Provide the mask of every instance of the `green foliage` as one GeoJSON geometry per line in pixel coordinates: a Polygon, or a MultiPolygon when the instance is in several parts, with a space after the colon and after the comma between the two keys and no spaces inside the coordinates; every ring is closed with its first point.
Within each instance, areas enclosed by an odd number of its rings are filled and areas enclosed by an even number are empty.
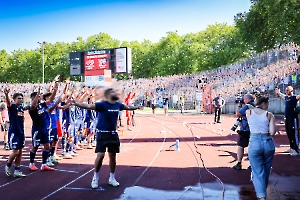
{"type": "Polygon", "coordinates": [[[277,47],[282,44],[285,44],[292,41],[296,43],[300,43],[300,37],[299,33],[300,29],[300,17],[299,13],[300,7],[300,0],[251,0],[252,4],[251,8],[249,12],[239,13],[235,16],[236,27],[240,30],[243,39],[254,51],[261,52],[271,48],[277,47]]]}
{"type": "MultiPolygon", "coordinates": [[[[79,36],[73,43],[57,42],[53,44],[49,43],[44,45],[45,71],[45,82],[51,81],[55,75],[60,74],[62,79],[69,77],[69,52],[84,51],[92,49],[98,49],[115,48],[125,46],[132,48],[132,55],[133,75],[135,78],[144,77],[166,76],[176,74],[188,74],[210,69],[231,63],[249,55],[248,47],[243,41],[239,30],[234,26],[229,26],[226,24],[215,24],[209,26],[206,30],[196,33],[187,34],[182,36],[178,35],[177,31],[169,32],[156,43],[146,40],[142,42],[135,41],[129,42],[125,41],[121,42],[112,38],[107,33],[100,33],[89,37],[85,40],[79,36]]],[[[1,82],[42,82],[42,50],[38,48],[34,50],[18,50],[14,51],[9,54],[3,50],[0,52],[1,82]]],[[[117,79],[127,79],[128,75],[124,74],[122,75],[116,75],[117,79]]],[[[73,77],[70,79],[79,81],[81,77],[73,77]]]]}

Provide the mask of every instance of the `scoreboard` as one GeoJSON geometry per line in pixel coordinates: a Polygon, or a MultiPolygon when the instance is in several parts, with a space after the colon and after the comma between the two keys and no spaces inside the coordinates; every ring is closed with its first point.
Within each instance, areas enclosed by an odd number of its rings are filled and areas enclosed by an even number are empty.
{"type": "Polygon", "coordinates": [[[108,50],[104,50],[98,51],[95,50],[91,51],[86,51],[84,57],[84,75],[87,76],[100,75],[104,75],[104,70],[106,70],[110,69],[109,61],[110,59],[110,54],[108,50]]]}
{"type": "Polygon", "coordinates": [[[92,50],[81,52],[74,52],[70,53],[70,76],[84,76],[85,83],[89,86],[101,85],[102,87],[107,82],[111,81],[111,74],[122,74],[127,73],[132,74],[132,59],[131,48],[127,47],[119,47],[119,48],[96,50],[92,50]]]}

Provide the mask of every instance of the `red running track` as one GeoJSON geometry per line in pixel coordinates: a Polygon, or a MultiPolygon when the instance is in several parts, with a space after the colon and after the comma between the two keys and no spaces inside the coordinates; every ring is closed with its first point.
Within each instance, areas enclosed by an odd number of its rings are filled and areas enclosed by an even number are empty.
{"type": "MultiPolygon", "coordinates": [[[[155,116],[144,114],[137,114],[135,118],[136,126],[132,131],[127,131],[124,127],[124,134],[120,133],[121,145],[121,152],[117,158],[116,178],[121,184],[117,188],[107,185],[109,175],[108,160],[106,160],[100,172],[99,189],[91,189],[90,185],[93,174],[93,164],[95,157],[94,150],[85,149],[79,152],[79,156],[71,160],[64,160],[55,166],[55,171],[49,172],[38,171],[32,173],[27,167],[29,163],[30,133],[30,118],[26,115],[26,146],[21,171],[27,174],[26,178],[18,179],[5,176],[4,168],[9,151],[0,150],[0,167],[3,171],[0,175],[0,191],[1,199],[64,199],[178,199],[250,199],[256,199],[254,189],[250,179],[249,162],[246,155],[243,162],[243,170],[238,171],[231,168],[236,163],[236,134],[230,135],[230,129],[236,118],[232,116],[223,116],[222,124],[212,124],[213,116],[209,115],[184,115],[174,114],[167,116],[159,115],[155,116]],[[178,138],[180,151],[176,151],[176,147],[170,147],[178,138]]],[[[268,198],[273,200],[300,199],[300,187],[298,186],[300,178],[300,157],[292,157],[287,154],[282,153],[287,147],[288,141],[284,132],[280,131],[280,134],[275,135],[276,153],[270,178],[268,192],[268,198]]],[[[38,153],[37,158],[39,167],[42,154],[38,153]]],[[[283,130],[282,124],[278,123],[276,128],[283,130]]],[[[279,123],[283,119],[277,117],[279,123]]],[[[4,137],[2,131],[0,137],[4,137]]]]}

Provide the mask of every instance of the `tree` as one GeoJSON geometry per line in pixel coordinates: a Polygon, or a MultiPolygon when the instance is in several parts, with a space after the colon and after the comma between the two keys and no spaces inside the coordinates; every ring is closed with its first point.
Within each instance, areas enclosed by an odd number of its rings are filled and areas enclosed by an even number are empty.
{"type": "Polygon", "coordinates": [[[300,5],[300,1],[296,0],[282,1],[284,0],[251,0],[252,4],[251,8],[249,12],[239,13],[234,18],[236,25],[240,32],[244,40],[251,48],[257,52],[261,52],[278,46],[292,41],[298,43],[300,42],[300,38],[299,34],[300,28],[299,26],[300,22],[299,13],[300,5]]]}

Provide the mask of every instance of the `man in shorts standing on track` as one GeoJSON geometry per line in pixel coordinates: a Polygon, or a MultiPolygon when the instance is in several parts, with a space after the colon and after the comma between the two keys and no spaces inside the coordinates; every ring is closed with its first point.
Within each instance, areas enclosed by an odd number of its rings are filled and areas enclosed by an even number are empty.
{"type": "Polygon", "coordinates": [[[167,96],[163,98],[163,105],[164,113],[167,117],[168,113],[168,102],[169,100],[167,96]]]}
{"type": "Polygon", "coordinates": [[[46,120],[46,108],[54,99],[56,95],[56,93],[58,89],[58,83],[56,82],[52,92],[49,98],[49,100],[41,103],[40,100],[40,88],[38,88],[38,92],[34,92],[31,94],[32,102],[31,107],[30,105],[29,113],[31,117],[33,125],[32,128],[32,141],[33,147],[31,151],[30,152],[30,161],[29,168],[33,171],[34,171],[38,170],[39,169],[35,166],[34,161],[38,147],[42,144],[44,145],[44,148],[42,152],[42,161],[41,170],[44,171],[53,171],[54,169],[50,167],[46,164],[49,156],[50,146],[50,137],[49,133],[47,129],[46,120]]]}
{"type": "Polygon", "coordinates": [[[233,166],[233,169],[240,170],[242,169],[242,161],[244,154],[244,150],[249,144],[250,134],[250,130],[246,116],[246,110],[255,108],[254,107],[254,98],[251,94],[248,94],[244,95],[244,104],[246,104],[241,107],[239,106],[240,109],[236,111],[236,116],[241,120],[240,123],[240,129],[238,132],[239,136],[238,137],[237,146],[238,144],[237,157],[238,161],[236,165],[233,166]]]}
{"type": "Polygon", "coordinates": [[[19,93],[15,93],[13,96],[14,103],[12,103],[10,98],[9,95],[9,89],[5,89],[4,91],[9,114],[10,123],[10,127],[8,133],[10,147],[12,150],[12,152],[8,159],[7,163],[5,167],[5,171],[7,176],[11,176],[11,166],[13,161],[15,160],[15,166],[14,177],[27,177],[20,171],[20,167],[22,156],[22,151],[24,147],[25,142],[24,127],[24,108],[22,107],[23,101],[23,95],[19,93]]]}
{"type": "MultiPolygon", "coordinates": [[[[131,126],[133,125],[132,121],[133,117],[133,111],[127,110],[126,111],[127,125],[127,129],[131,131],[131,126]]],[[[132,106],[132,102],[135,97],[135,93],[132,94],[130,91],[125,100],[125,105],[130,106],[132,106]]]]}
{"type": "Polygon", "coordinates": [[[153,94],[152,100],[151,98],[151,102],[152,114],[155,115],[156,105],[157,104],[155,96],[153,94]]]}
{"type": "MultiPolygon", "coordinates": [[[[51,167],[58,163],[58,161],[52,156],[54,156],[55,148],[58,142],[58,137],[57,118],[57,114],[56,112],[58,104],[61,102],[61,97],[60,97],[55,101],[57,102],[51,102],[47,107],[46,119],[47,129],[50,136],[50,146],[49,157],[47,163],[47,165],[51,167]]],[[[44,102],[45,101],[49,101],[49,99],[51,95],[51,93],[47,93],[43,95],[44,102]]]]}
{"type": "Polygon", "coordinates": [[[119,98],[117,94],[114,89],[110,88],[104,91],[104,96],[107,101],[97,102],[93,104],[79,103],[73,100],[72,103],[74,105],[85,109],[94,110],[98,111],[97,136],[97,145],[95,151],[97,154],[94,167],[95,169],[94,174],[91,185],[94,189],[98,187],[99,172],[107,149],[109,157],[110,177],[108,183],[113,186],[119,186],[119,183],[115,180],[116,157],[116,153],[119,153],[120,149],[120,143],[118,134],[116,130],[119,112],[121,110],[134,110],[139,109],[142,107],[131,106],[127,106],[118,102],[119,98]]]}

